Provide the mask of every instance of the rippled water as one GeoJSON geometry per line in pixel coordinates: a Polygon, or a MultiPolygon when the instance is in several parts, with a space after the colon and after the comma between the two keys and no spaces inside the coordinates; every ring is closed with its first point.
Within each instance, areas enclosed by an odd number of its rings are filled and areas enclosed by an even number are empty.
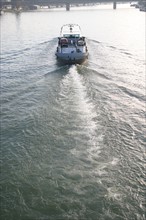
{"type": "Polygon", "coordinates": [[[64,9],[35,12],[24,12],[20,14],[6,13],[1,16],[1,131],[1,220],[111,220],[145,220],[145,215],[145,151],[145,144],[146,140],[144,135],[145,121],[145,55],[144,49],[145,13],[124,5],[118,6],[118,10],[112,10],[112,5],[91,7],[73,8],[67,13],[64,9]],[[78,23],[87,37],[87,44],[90,55],[88,61],[81,65],[61,66],[57,63],[54,54],[61,25],[67,23],[78,23]]]}

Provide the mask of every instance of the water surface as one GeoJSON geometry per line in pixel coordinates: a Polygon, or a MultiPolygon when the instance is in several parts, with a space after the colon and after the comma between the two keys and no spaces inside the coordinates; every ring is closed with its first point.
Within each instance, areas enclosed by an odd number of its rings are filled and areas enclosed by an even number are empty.
{"type": "Polygon", "coordinates": [[[6,220],[100,220],[145,220],[145,214],[145,140],[144,132],[145,126],[145,33],[145,13],[124,4],[118,6],[117,10],[112,10],[112,5],[77,8],[72,8],[68,13],[63,9],[54,9],[49,11],[13,13],[5,13],[0,17],[1,25],[1,179],[1,219],[6,220]],[[61,66],[56,61],[55,54],[57,39],[61,26],[67,23],[78,23],[87,39],[89,54],[88,60],[81,65],[61,66]]]}

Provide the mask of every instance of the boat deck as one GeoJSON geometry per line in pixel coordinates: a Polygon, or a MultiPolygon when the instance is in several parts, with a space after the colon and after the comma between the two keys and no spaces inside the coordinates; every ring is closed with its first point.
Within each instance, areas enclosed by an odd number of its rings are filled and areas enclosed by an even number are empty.
{"type": "Polygon", "coordinates": [[[61,47],[61,52],[64,53],[77,53],[75,52],[81,53],[79,52],[85,53],[86,51],[86,50],[85,46],[77,46],[71,45],[70,47],[70,45],[67,47],[61,47]]]}

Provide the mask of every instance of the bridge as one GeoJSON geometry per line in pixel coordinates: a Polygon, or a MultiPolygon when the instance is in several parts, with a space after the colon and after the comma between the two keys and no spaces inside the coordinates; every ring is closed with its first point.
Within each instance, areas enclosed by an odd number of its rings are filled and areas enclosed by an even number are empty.
{"type": "MultiPolygon", "coordinates": [[[[4,6],[9,5],[13,6],[12,7],[12,9],[16,9],[18,10],[20,8],[29,9],[36,5],[41,6],[49,6],[47,7],[54,6],[58,7],[61,6],[65,6],[67,11],[69,11],[72,4],[73,5],[78,5],[83,4],[81,5],[89,4],[106,3],[113,2],[113,9],[116,9],[117,0],[0,0],[0,6],[1,10],[4,6]]],[[[117,2],[130,2],[130,0],[120,0],[117,2]]]]}

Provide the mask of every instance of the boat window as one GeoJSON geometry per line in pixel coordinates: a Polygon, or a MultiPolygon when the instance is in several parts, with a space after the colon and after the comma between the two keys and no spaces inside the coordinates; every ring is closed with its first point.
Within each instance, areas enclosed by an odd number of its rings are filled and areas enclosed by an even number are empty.
{"type": "Polygon", "coordinates": [[[81,36],[78,34],[70,34],[72,35],[68,34],[64,34],[63,37],[68,38],[79,38],[81,36]]]}

